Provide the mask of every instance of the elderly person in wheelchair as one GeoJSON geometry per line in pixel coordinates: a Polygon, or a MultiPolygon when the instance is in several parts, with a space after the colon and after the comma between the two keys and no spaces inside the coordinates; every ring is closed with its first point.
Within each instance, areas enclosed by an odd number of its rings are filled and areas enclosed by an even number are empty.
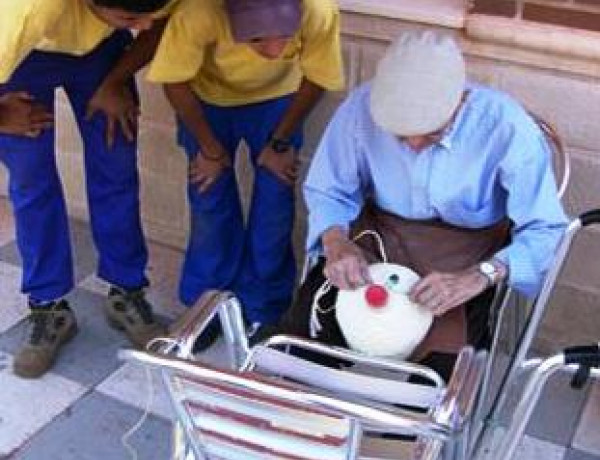
{"type": "MultiPolygon", "coordinates": [[[[411,353],[411,359],[426,364],[448,378],[458,349],[469,343],[479,349],[488,346],[488,312],[496,284],[503,281],[531,298],[536,295],[567,221],[557,195],[549,145],[539,126],[515,100],[496,90],[467,82],[463,57],[454,40],[427,32],[403,34],[391,45],[380,62],[373,80],[355,89],[337,111],[326,130],[311,165],[303,190],[309,213],[308,252],[321,255],[301,287],[297,300],[282,321],[283,332],[316,338],[332,345],[348,346],[333,308],[314,305],[310,321],[312,298],[325,279],[342,292],[363,289],[371,306],[385,302],[387,293],[364,290],[374,283],[368,266],[376,252],[365,238],[356,241],[352,238],[365,229],[379,234],[390,262],[411,268],[421,277],[406,293],[409,300],[432,314],[435,319],[423,342],[411,353]]],[[[327,305],[336,304],[334,289],[319,300],[327,305]]],[[[402,334],[401,324],[388,324],[386,329],[402,334]]],[[[356,328],[364,328],[363,318],[356,317],[356,328]]]]}

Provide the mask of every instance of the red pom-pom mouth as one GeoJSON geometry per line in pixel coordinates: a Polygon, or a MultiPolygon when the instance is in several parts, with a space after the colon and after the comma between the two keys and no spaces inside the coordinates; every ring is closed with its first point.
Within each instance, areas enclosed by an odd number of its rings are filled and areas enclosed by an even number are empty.
{"type": "Polygon", "coordinates": [[[365,299],[369,306],[373,308],[380,308],[386,305],[389,295],[386,288],[383,285],[373,284],[368,286],[365,292],[365,299]]]}

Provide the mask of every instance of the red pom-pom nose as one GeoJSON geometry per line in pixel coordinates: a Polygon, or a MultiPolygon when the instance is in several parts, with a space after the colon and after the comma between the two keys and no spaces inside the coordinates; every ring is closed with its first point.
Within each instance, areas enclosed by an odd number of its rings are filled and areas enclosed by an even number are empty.
{"type": "Polygon", "coordinates": [[[388,293],[385,287],[377,284],[372,284],[366,289],[365,294],[365,298],[370,307],[377,308],[383,307],[387,303],[388,297],[388,293]]]}

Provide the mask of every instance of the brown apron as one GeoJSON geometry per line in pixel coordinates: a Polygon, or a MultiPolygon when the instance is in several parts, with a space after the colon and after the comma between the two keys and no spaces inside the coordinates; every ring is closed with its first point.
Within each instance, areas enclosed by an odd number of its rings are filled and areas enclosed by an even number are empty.
{"type": "MultiPolygon", "coordinates": [[[[363,209],[359,217],[352,226],[351,235],[354,237],[364,230],[375,230],[382,238],[384,247],[387,253],[388,262],[406,266],[412,269],[422,277],[434,271],[454,272],[466,269],[492,256],[508,242],[510,223],[507,219],[488,227],[473,229],[461,228],[445,223],[438,219],[428,220],[408,220],[377,208],[374,204],[368,203],[363,209]]],[[[465,306],[461,305],[436,318],[425,339],[410,358],[417,361],[433,351],[449,353],[457,353],[467,342],[467,323],[465,306]]],[[[356,243],[366,252],[369,262],[381,260],[376,242],[372,237],[366,236],[359,239],[356,243]]]]}

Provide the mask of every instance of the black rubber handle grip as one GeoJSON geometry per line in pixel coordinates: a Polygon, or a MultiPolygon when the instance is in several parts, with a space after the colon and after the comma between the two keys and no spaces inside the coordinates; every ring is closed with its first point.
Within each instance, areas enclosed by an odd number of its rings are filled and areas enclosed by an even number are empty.
{"type": "Polygon", "coordinates": [[[600,368],[600,345],[593,345],[591,346],[583,346],[571,347],[564,350],[565,360],[565,364],[576,364],[588,367],[595,367],[600,368]]]}
{"type": "Polygon", "coordinates": [[[580,215],[579,219],[584,227],[590,225],[600,223],[600,209],[595,209],[586,212],[580,215]]]}

